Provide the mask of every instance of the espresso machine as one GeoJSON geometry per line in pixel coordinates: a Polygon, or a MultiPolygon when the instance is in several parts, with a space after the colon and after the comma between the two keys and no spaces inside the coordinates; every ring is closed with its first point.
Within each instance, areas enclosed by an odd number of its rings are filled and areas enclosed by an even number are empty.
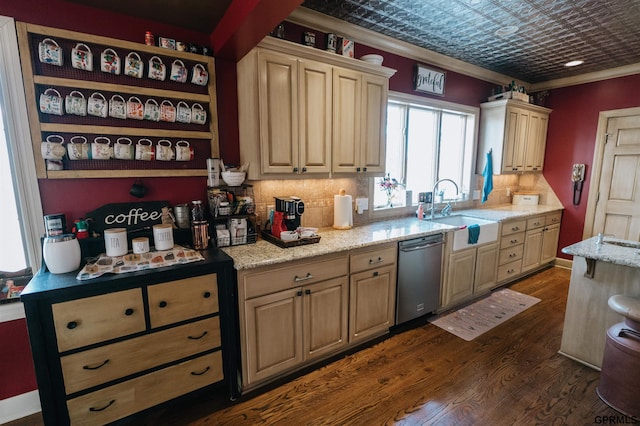
{"type": "Polygon", "coordinates": [[[288,197],[275,197],[275,211],[283,213],[284,224],[289,231],[295,231],[301,224],[301,216],[304,212],[304,202],[299,197],[292,196],[288,197]]]}

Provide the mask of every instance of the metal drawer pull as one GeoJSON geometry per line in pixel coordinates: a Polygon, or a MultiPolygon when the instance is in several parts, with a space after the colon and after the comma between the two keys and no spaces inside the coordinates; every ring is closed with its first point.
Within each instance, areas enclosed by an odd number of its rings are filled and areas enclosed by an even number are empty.
{"type": "Polygon", "coordinates": [[[308,280],[314,278],[310,273],[307,273],[306,277],[299,277],[296,275],[294,279],[294,282],[299,282],[308,280]]]}
{"type": "Polygon", "coordinates": [[[83,369],[88,370],[96,370],[104,366],[109,363],[109,359],[104,360],[101,364],[94,367],[89,366],[87,365],[83,366],[83,369]]]}
{"type": "Polygon", "coordinates": [[[509,253],[509,258],[512,258],[518,255],[515,253],[511,253],[510,255],[509,253]]]}
{"type": "Polygon", "coordinates": [[[372,264],[375,264],[383,262],[383,259],[380,257],[379,256],[377,260],[370,259],[369,262],[370,266],[372,264]]]}
{"type": "Polygon", "coordinates": [[[159,307],[162,308],[166,307],[167,306],[167,302],[166,301],[162,301],[159,303],[159,307]]]}
{"type": "Polygon", "coordinates": [[[207,335],[207,331],[204,331],[201,335],[196,337],[190,336],[188,336],[188,339],[193,340],[198,340],[202,338],[206,335],[207,335]]]}
{"type": "Polygon", "coordinates": [[[67,324],[67,328],[71,330],[75,329],[78,325],[79,324],[75,321],[72,321],[67,324]]]}
{"type": "Polygon", "coordinates": [[[134,313],[134,309],[130,308],[129,308],[127,309],[126,309],[124,313],[125,313],[126,316],[130,316],[134,313]]]}
{"type": "Polygon", "coordinates": [[[195,376],[199,376],[204,374],[211,369],[210,368],[208,365],[203,371],[199,372],[191,372],[190,374],[195,376]]]}
{"type": "Polygon", "coordinates": [[[115,403],[115,399],[113,400],[112,400],[105,406],[101,408],[97,408],[91,407],[90,406],[89,411],[93,412],[97,412],[102,411],[106,409],[115,403]]]}
{"type": "Polygon", "coordinates": [[[510,240],[510,243],[513,244],[517,243],[519,241],[516,239],[512,240],[510,240]]]}
{"type": "Polygon", "coordinates": [[[516,227],[512,227],[512,231],[518,231],[519,229],[519,228],[517,225],[516,227]]]}

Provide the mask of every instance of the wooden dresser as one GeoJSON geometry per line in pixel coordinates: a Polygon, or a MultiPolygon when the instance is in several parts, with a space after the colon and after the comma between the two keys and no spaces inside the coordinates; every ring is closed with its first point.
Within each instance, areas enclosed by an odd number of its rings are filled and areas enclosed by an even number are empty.
{"type": "Polygon", "coordinates": [[[105,276],[87,281],[76,281],[75,273],[58,275],[40,271],[21,295],[25,309],[45,424],[106,424],[200,389],[226,385],[230,394],[236,393],[234,341],[235,332],[232,289],[233,277],[232,260],[219,250],[204,251],[205,261],[143,272],[105,276]]]}

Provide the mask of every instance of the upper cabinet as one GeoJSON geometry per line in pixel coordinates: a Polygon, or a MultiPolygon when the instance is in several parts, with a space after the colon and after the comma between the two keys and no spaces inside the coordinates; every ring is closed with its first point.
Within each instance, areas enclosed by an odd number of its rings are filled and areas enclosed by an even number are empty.
{"type": "Polygon", "coordinates": [[[546,108],[515,100],[502,100],[481,104],[481,116],[479,150],[477,172],[482,173],[485,165],[484,154],[493,149],[493,174],[527,172],[541,172],[543,168],[548,120],[551,110],[546,108]]]}
{"type": "Polygon", "coordinates": [[[364,173],[375,176],[384,174],[386,107],[388,92],[388,79],[396,70],[370,64],[317,49],[274,38],[267,37],[237,64],[240,149],[241,163],[250,163],[248,179],[290,178],[306,176],[320,178],[336,173],[364,173]]]}

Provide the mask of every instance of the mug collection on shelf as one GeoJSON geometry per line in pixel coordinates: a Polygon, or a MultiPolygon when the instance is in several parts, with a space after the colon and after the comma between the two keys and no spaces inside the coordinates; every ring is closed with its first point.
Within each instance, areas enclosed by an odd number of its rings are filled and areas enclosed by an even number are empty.
{"type": "Polygon", "coordinates": [[[85,136],[77,135],[70,138],[68,143],[65,143],[64,136],[54,134],[46,137],[41,146],[42,157],[47,161],[48,170],[62,170],[62,161],[66,153],[68,160],[108,160],[113,159],[151,161],[190,161],[194,159],[194,149],[187,140],[180,140],[173,144],[170,140],[160,139],[155,146],[150,139],[144,138],[139,139],[135,144],[131,138],[125,137],[118,137],[114,144],[108,136],[97,136],[90,144],[85,136]]]}
{"type": "MultiPolygon", "coordinates": [[[[117,75],[121,74],[136,78],[143,78],[145,65],[139,54],[135,52],[129,52],[122,61],[117,52],[112,48],[105,48],[100,55],[100,71],[107,73],[117,75]],[[124,63],[124,67],[120,64],[124,63]]],[[[50,38],[44,38],[38,45],[39,59],[41,63],[63,66],[63,49],[56,41],[50,38]]],[[[77,43],[71,51],[71,63],[73,68],[93,72],[93,54],[89,46],[83,43],[77,43]]],[[[158,56],[152,56],[149,60],[147,66],[147,77],[154,80],[165,81],[167,74],[167,67],[158,56]]],[[[175,58],[169,68],[169,80],[185,84],[188,80],[189,70],[181,60],[175,58]]],[[[208,71],[204,65],[197,63],[191,69],[190,83],[201,86],[206,86],[209,79],[208,71]]]]}
{"type": "Polygon", "coordinates": [[[99,92],[94,92],[87,98],[79,91],[73,90],[63,98],[59,91],[48,87],[40,96],[39,103],[41,112],[45,114],[62,115],[94,116],[104,118],[130,119],[169,122],[189,123],[202,125],[206,124],[207,112],[200,103],[193,103],[191,107],[185,101],[178,101],[175,106],[170,100],[163,100],[159,103],[155,99],[149,98],[144,104],[137,96],[131,96],[126,101],[122,95],[115,94],[108,100],[99,92]]]}

